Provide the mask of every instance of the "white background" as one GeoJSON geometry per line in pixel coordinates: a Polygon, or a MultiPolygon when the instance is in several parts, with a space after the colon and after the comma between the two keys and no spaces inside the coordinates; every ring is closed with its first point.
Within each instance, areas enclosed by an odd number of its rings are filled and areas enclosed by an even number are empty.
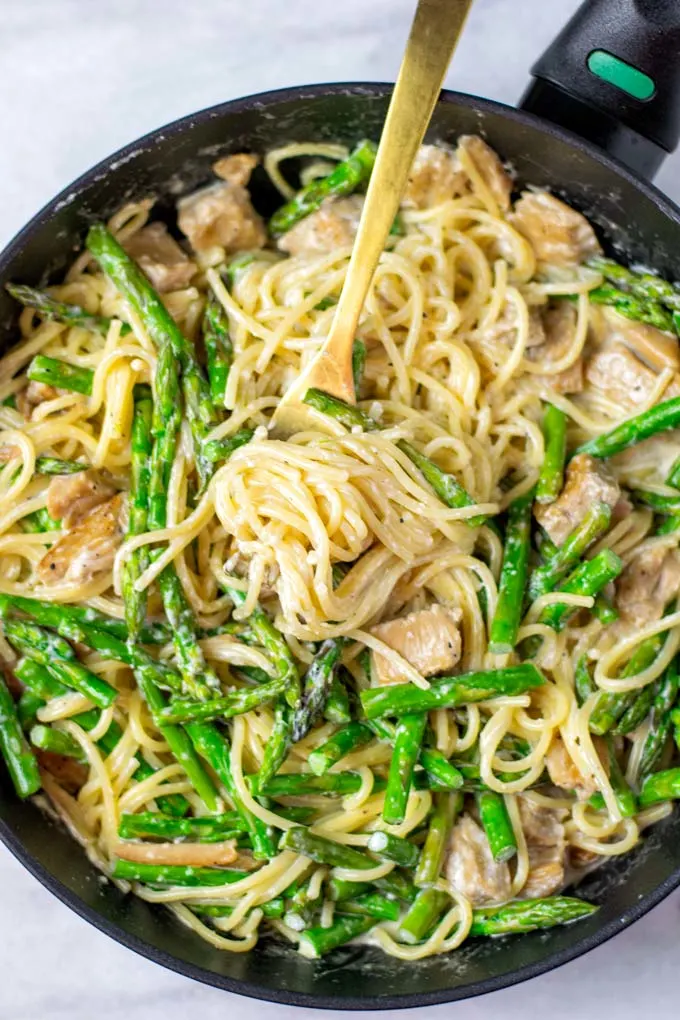
{"type": "MultiPolygon", "coordinates": [[[[9,0],[0,0],[0,244],[4,244],[44,202],[88,167],[135,137],[184,114],[240,95],[309,81],[394,80],[415,0],[9,0]]],[[[0,1020],[184,1020],[186,1016],[212,1020],[236,1013],[244,1020],[280,1020],[302,1011],[250,1001],[196,985],[133,955],[91,928],[52,898],[0,847],[0,1020]]],[[[557,1020],[607,1015],[615,1008],[619,1020],[637,1020],[653,1007],[656,1020],[677,1016],[680,915],[680,894],[675,895],[627,932],[584,958],[530,983],[471,1002],[433,1008],[427,1016],[474,1020],[493,1014],[506,1020],[546,1017],[557,1020]]],[[[451,87],[513,103],[523,90],[531,62],[576,7],[576,0],[478,0],[446,83],[451,87]]],[[[680,201],[680,158],[669,158],[656,183],[680,201]]]]}

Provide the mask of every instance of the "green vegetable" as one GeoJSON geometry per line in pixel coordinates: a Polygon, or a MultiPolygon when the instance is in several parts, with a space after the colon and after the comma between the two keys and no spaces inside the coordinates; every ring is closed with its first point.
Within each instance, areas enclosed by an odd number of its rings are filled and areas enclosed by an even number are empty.
{"type": "MultiPolygon", "coordinates": [[[[611,549],[604,549],[593,558],[582,563],[558,588],[559,592],[579,595],[594,596],[620,573],[623,567],[620,559],[611,549]]],[[[573,606],[563,603],[553,603],[544,607],[539,617],[539,622],[545,624],[558,631],[562,629],[567,621],[576,610],[573,606]]]]}
{"type": "Polygon", "coordinates": [[[362,141],[345,161],[339,163],[328,176],[312,181],[299,191],[293,198],[274,213],[269,222],[269,230],[272,237],[277,238],[288,231],[298,222],[319,209],[324,200],[331,197],[345,196],[355,191],[369,179],[374,164],[377,148],[372,142],[362,141]]]}
{"type": "Polygon", "coordinates": [[[382,815],[384,822],[391,825],[400,824],[404,819],[415,767],[418,760],[428,717],[423,713],[409,713],[401,716],[397,725],[392,757],[389,770],[382,815]]]}
{"type": "Polygon", "coordinates": [[[229,319],[221,304],[212,296],[207,302],[203,320],[203,338],[206,355],[207,371],[209,380],[211,399],[216,406],[223,406],[227,381],[233,360],[233,346],[230,335],[229,319]]]}
{"type": "Polygon", "coordinates": [[[503,862],[511,859],[517,852],[517,844],[512,824],[507,809],[503,795],[490,790],[478,793],[476,799],[481,822],[485,832],[494,860],[503,862]]]}
{"type": "Polygon", "coordinates": [[[371,916],[350,914],[352,915],[337,915],[329,928],[317,927],[309,928],[300,933],[299,950],[302,955],[311,959],[315,959],[348,942],[369,930],[376,924],[375,918],[371,916]]]}
{"type": "Polygon", "coordinates": [[[529,596],[535,600],[545,593],[553,590],[566,574],[580,562],[589,546],[608,529],[611,518],[611,509],[607,503],[597,502],[588,507],[582,520],[568,536],[553,556],[533,572],[529,585],[529,596]]]}
{"type": "Polygon", "coordinates": [[[310,753],[307,760],[310,768],[315,775],[323,775],[335,764],[354,750],[372,740],[374,735],[372,730],[364,724],[359,722],[350,722],[331,737],[323,744],[310,753]]]}
{"type": "MultiPolygon", "coordinates": [[[[266,650],[276,670],[276,674],[284,683],[286,700],[292,708],[296,708],[300,697],[300,677],[292,655],[283,635],[276,628],[266,613],[260,606],[256,605],[247,622],[256,639],[266,650]]],[[[226,591],[236,607],[245,604],[246,595],[238,589],[227,588],[226,591]]]]}
{"type": "Polygon", "coordinates": [[[3,680],[0,677],[0,756],[3,758],[17,795],[24,799],[36,793],[42,787],[37,762],[27,743],[20,724],[16,708],[9,691],[3,680]]]}
{"type": "Polygon", "coordinates": [[[640,807],[643,808],[667,800],[680,798],[680,768],[676,767],[647,776],[642,785],[639,800],[640,807]]]}
{"type": "Polygon", "coordinates": [[[406,839],[381,831],[372,832],[367,845],[369,850],[384,859],[392,861],[403,867],[409,868],[413,867],[418,859],[419,853],[417,846],[406,839]]]}
{"type": "Polygon", "coordinates": [[[362,691],[360,697],[366,717],[370,719],[393,715],[401,716],[409,713],[426,712],[439,708],[452,708],[464,704],[478,702],[505,695],[517,695],[542,685],[545,681],[536,667],[531,663],[523,663],[501,669],[470,673],[435,679],[428,690],[423,690],[410,683],[394,685],[362,691]]]}
{"type": "MultiPolygon", "coordinates": [[[[59,301],[46,293],[25,285],[6,284],[6,288],[10,295],[25,306],[33,309],[46,319],[85,329],[106,336],[110,328],[112,320],[107,318],[90,314],[79,306],[59,301]]],[[[121,323],[120,337],[130,334],[131,327],[126,323],[121,323]]]]}
{"type": "Polygon", "coordinates": [[[541,899],[529,899],[508,903],[502,906],[492,906],[477,908],[473,911],[473,919],[469,935],[478,936],[493,936],[526,932],[568,923],[592,915],[598,908],[594,905],[572,897],[554,896],[541,899]]]}
{"type": "Polygon", "coordinates": [[[408,911],[402,919],[398,933],[399,938],[404,942],[413,945],[424,939],[440,918],[450,901],[448,894],[435,888],[427,888],[419,891],[408,911]]]}
{"type": "MultiPolygon", "coordinates": [[[[153,402],[148,387],[135,387],[134,412],[131,439],[131,487],[129,502],[127,537],[131,538],[146,531],[148,523],[148,509],[152,446],[151,429],[153,413],[153,402]]],[[[146,616],[147,593],[136,591],[134,585],[149,564],[148,547],[142,547],[131,554],[124,566],[122,587],[125,610],[125,620],[131,642],[137,641],[146,616]]]]}
{"type": "Polygon", "coordinates": [[[207,441],[203,447],[203,453],[206,459],[211,463],[215,463],[219,461],[228,460],[236,449],[250,442],[254,435],[254,430],[249,428],[242,428],[231,436],[218,440],[207,441]]]}
{"type": "Polygon", "coordinates": [[[549,503],[555,500],[562,490],[566,452],[566,434],[567,416],[563,411],[551,404],[546,403],[543,421],[544,443],[544,459],[536,490],[536,501],[541,504],[549,503]]]}
{"type": "Polygon", "coordinates": [[[438,792],[433,794],[433,806],[429,821],[428,833],[421,850],[414,878],[416,886],[426,887],[436,882],[439,877],[448,841],[453,824],[463,805],[463,797],[461,793],[438,792]]]}
{"type": "Polygon", "coordinates": [[[111,875],[114,879],[120,879],[153,885],[197,887],[206,886],[221,886],[239,881],[247,877],[248,873],[233,869],[172,865],[161,865],[137,863],[118,858],[114,863],[111,875]]]}
{"type": "Polygon", "coordinates": [[[597,437],[579,447],[576,453],[586,453],[598,458],[608,458],[660,432],[677,427],[680,423],[680,397],[675,397],[661,403],[625,421],[612,430],[597,437]]]}
{"type": "Polygon", "coordinates": [[[92,370],[75,366],[63,361],[43,355],[36,355],[27,368],[27,378],[33,381],[58,388],[76,392],[86,395],[91,395],[94,375],[92,370]]]}
{"type": "Polygon", "coordinates": [[[88,465],[77,461],[62,460],[54,457],[46,456],[36,457],[35,466],[35,470],[38,474],[53,475],[68,475],[78,473],[87,470],[88,465]]]}
{"type": "Polygon", "coordinates": [[[640,761],[640,777],[645,777],[653,771],[660,758],[671,732],[672,724],[671,712],[677,699],[679,686],[678,661],[676,656],[669,664],[656,689],[652,709],[649,729],[644,743],[640,761]]]}
{"type": "Polygon", "coordinates": [[[361,339],[355,339],[352,350],[352,371],[355,394],[358,393],[363,375],[366,357],[366,345],[361,339]]]}
{"type": "Polygon", "coordinates": [[[377,864],[376,859],[363,851],[357,849],[314,834],[304,827],[293,827],[284,832],[279,841],[279,850],[290,850],[307,857],[316,862],[334,867],[369,870],[375,868],[377,864]]]}
{"type": "Polygon", "coordinates": [[[73,758],[83,761],[85,757],[79,744],[70,735],[51,726],[36,724],[31,729],[29,736],[30,743],[38,749],[73,758]]]}
{"type": "Polygon", "coordinates": [[[247,831],[238,812],[232,811],[225,814],[218,815],[183,818],[158,812],[143,812],[136,814],[122,814],[119,821],[118,834],[120,838],[129,840],[154,838],[168,840],[191,838],[207,842],[221,841],[235,837],[247,831]]]}
{"type": "Polygon", "coordinates": [[[308,668],[303,679],[301,695],[292,717],[292,739],[296,742],[302,739],[320,719],[342,654],[343,643],[342,639],[328,639],[322,643],[313,661],[308,668]]]}
{"type": "MultiPolygon", "coordinates": [[[[608,732],[636,698],[638,691],[611,692],[600,691],[589,720],[589,728],[592,733],[602,735],[608,732]]],[[[621,673],[622,678],[633,676],[649,667],[655,660],[663,643],[663,637],[659,635],[654,635],[642,642],[636,649],[621,673]]]]}
{"type": "Polygon", "coordinates": [[[360,914],[386,921],[398,921],[401,910],[398,902],[379,893],[370,891],[360,895],[353,899],[343,901],[338,907],[338,914],[360,914]]]}
{"type": "MultiPolygon", "coordinates": [[[[437,497],[447,506],[454,509],[470,506],[474,506],[476,502],[456,480],[452,475],[445,472],[432,461],[404,440],[399,440],[396,445],[412,462],[419,469],[437,497]]],[[[480,526],[487,519],[481,516],[466,519],[466,523],[472,527],[480,526]]]]}
{"type": "Polygon", "coordinates": [[[293,740],[292,731],[292,710],[284,699],[280,698],[275,707],[273,728],[267,743],[260,768],[257,774],[252,777],[252,788],[254,793],[259,793],[262,789],[279,770],[286,758],[293,740]]]}
{"type": "Polygon", "coordinates": [[[207,722],[222,718],[225,719],[248,712],[254,708],[273,700],[281,693],[282,683],[278,678],[267,683],[253,687],[235,688],[229,693],[218,698],[200,702],[175,699],[158,714],[157,718],[160,722],[167,723],[207,722]]]}
{"type": "Polygon", "coordinates": [[[494,654],[510,653],[515,646],[523,609],[531,534],[531,522],[533,490],[515,500],[509,507],[507,521],[502,569],[500,578],[497,605],[491,627],[489,649],[494,654]]]}
{"type": "Polygon", "coordinates": [[[644,300],[613,286],[609,284],[604,284],[588,292],[590,303],[611,306],[619,313],[632,320],[642,322],[661,330],[674,332],[674,317],[656,300],[644,300]]]}

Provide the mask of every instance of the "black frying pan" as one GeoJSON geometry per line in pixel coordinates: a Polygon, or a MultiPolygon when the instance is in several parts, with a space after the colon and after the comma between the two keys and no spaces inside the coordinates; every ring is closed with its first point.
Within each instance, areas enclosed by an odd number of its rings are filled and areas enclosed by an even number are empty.
{"type": "MultiPolygon", "coordinates": [[[[18,803],[0,772],[0,835],[8,847],[45,886],[85,918],[120,942],[170,968],[213,985],[258,998],[319,1008],[368,1009],[419,1006],[464,998],[500,988],[549,970],[604,942],[649,910],[680,884],[680,813],[655,828],[639,849],[597,871],[580,885],[578,893],[601,904],[600,912],[574,926],[494,941],[472,940],[453,954],[406,965],[376,951],[350,946],[319,962],[308,961],[274,941],[263,941],[251,955],[233,955],[212,949],[162,911],[106,885],[73,841],[29,804],[18,803]]],[[[586,4],[534,68],[535,79],[519,111],[451,91],[442,95],[428,134],[432,140],[454,141],[458,134],[480,132],[517,170],[519,185],[528,182],[556,189],[600,226],[602,235],[629,258],[649,263],[669,278],[680,279],[680,211],[647,182],[680,135],[680,4],[675,0],[595,0],[586,4]],[[621,84],[641,95],[650,84],[615,61],[592,56],[598,50],[620,59],[652,79],[652,94],[645,99],[628,95],[621,84]],[[549,120],[579,132],[587,142],[549,120]]],[[[157,193],[170,211],[175,196],[207,181],[215,157],[245,148],[261,152],[291,140],[324,139],[351,143],[366,135],[378,139],[391,92],[388,85],[356,84],[294,88],[231,102],[180,120],[128,146],[84,175],[40,212],[0,256],[0,284],[12,280],[37,284],[66,267],[80,245],[88,222],[107,216],[128,198],[157,193]]],[[[13,341],[16,307],[0,291],[0,320],[7,345],[13,341]]],[[[274,199],[263,184],[255,199],[265,212],[274,199]]]]}

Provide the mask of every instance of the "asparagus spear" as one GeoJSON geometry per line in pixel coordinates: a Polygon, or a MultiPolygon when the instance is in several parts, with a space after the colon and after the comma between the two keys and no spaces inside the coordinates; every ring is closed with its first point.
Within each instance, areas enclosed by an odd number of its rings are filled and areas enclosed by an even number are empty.
{"type": "Polygon", "coordinates": [[[530,544],[533,490],[517,499],[509,506],[502,569],[499,585],[498,600],[491,628],[489,649],[492,653],[499,654],[511,652],[516,644],[518,630],[522,615],[527,575],[527,568],[530,544]]]}
{"type": "Polygon", "coordinates": [[[464,704],[477,702],[504,695],[517,695],[542,685],[545,679],[532,663],[523,663],[502,669],[477,672],[442,678],[433,681],[429,689],[423,690],[412,684],[401,684],[361,691],[360,698],[366,717],[372,719],[392,715],[402,716],[409,713],[426,712],[439,708],[452,708],[464,704]]]}
{"type": "Polygon", "coordinates": [[[9,691],[4,681],[0,677],[0,755],[4,760],[17,795],[24,800],[42,788],[37,762],[27,743],[18,718],[17,711],[9,691]]]}
{"type": "Polygon", "coordinates": [[[106,708],[116,700],[118,692],[112,686],[82,665],[75,657],[75,653],[67,642],[33,624],[12,619],[5,619],[3,624],[6,637],[20,652],[47,668],[61,683],[80,692],[100,708],[106,708]]]}
{"type": "Polygon", "coordinates": [[[571,922],[592,915],[598,908],[594,905],[572,897],[555,896],[539,899],[528,899],[496,906],[474,908],[470,936],[492,936],[526,932],[571,922]]]}
{"type": "MultiPolygon", "coordinates": [[[[210,918],[219,917],[228,917],[234,912],[234,907],[224,904],[204,904],[196,902],[192,902],[190,908],[194,914],[210,918]]],[[[264,916],[269,919],[273,918],[277,919],[283,917],[285,910],[285,903],[282,897],[277,897],[259,905],[256,909],[261,910],[264,916]]]]}
{"type": "Polygon", "coordinates": [[[426,713],[403,714],[397,725],[392,757],[390,765],[382,815],[384,822],[393,825],[400,824],[404,819],[415,767],[418,758],[427,721],[426,713]]]}
{"type": "MultiPolygon", "coordinates": [[[[135,390],[134,412],[131,439],[131,486],[129,505],[127,537],[131,538],[145,532],[148,526],[148,509],[152,446],[151,432],[153,412],[153,402],[148,387],[137,386],[135,390]]],[[[142,547],[131,554],[124,567],[122,587],[125,610],[125,620],[130,641],[137,642],[146,615],[147,593],[135,591],[135,583],[149,564],[148,547],[142,547]]]]}
{"type": "Polygon", "coordinates": [[[562,490],[566,452],[566,432],[567,416],[563,411],[551,404],[546,403],[543,421],[544,443],[545,450],[543,463],[536,490],[536,501],[541,504],[553,502],[562,490]]]}
{"type": "Polygon", "coordinates": [[[680,291],[672,284],[664,280],[657,275],[633,270],[603,256],[597,256],[587,263],[593,268],[600,272],[606,279],[642,299],[659,301],[672,310],[680,310],[680,291]]]}
{"type": "MultiPolygon", "coordinates": [[[[56,628],[61,621],[89,625],[100,631],[105,631],[124,642],[129,637],[125,621],[106,616],[88,607],[74,604],[60,604],[32,599],[16,595],[0,594],[0,607],[6,607],[20,611],[32,616],[40,624],[47,627],[56,628]]],[[[146,623],[141,630],[138,638],[145,644],[164,644],[170,640],[170,632],[163,623],[146,623]]]]}
{"type": "Polygon", "coordinates": [[[254,435],[254,430],[250,428],[242,428],[231,436],[218,440],[212,440],[205,443],[203,447],[203,453],[206,460],[212,463],[229,459],[235,450],[251,441],[254,435]]]}
{"type": "Polygon", "coordinates": [[[21,727],[24,732],[28,732],[37,721],[37,712],[45,705],[45,701],[29,689],[25,689],[22,693],[16,705],[17,714],[21,727]]]}
{"type": "Polygon", "coordinates": [[[362,914],[379,920],[392,921],[398,921],[401,910],[398,902],[379,893],[369,891],[351,899],[343,901],[338,907],[338,914],[362,914]]]}
{"type": "Polygon", "coordinates": [[[248,872],[233,869],[174,865],[161,865],[140,863],[118,858],[114,863],[111,873],[111,878],[153,885],[196,887],[205,886],[221,886],[239,881],[248,876],[248,872]]]}
{"type": "Polygon", "coordinates": [[[489,790],[477,794],[476,798],[481,822],[485,832],[494,860],[502,862],[510,860],[517,852],[517,844],[512,824],[502,795],[494,791],[489,790]]]}
{"type": "Polygon", "coordinates": [[[670,713],[671,723],[673,730],[673,738],[677,748],[680,750],[680,706],[676,706],[670,713]]]}
{"type": "Polygon", "coordinates": [[[639,766],[640,776],[644,777],[653,771],[660,758],[670,734],[672,725],[671,712],[678,696],[679,679],[678,672],[678,661],[675,657],[669,664],[660,682],[653,701],[649,730],[644,743],[639,766]]]}
{"type": "Polygon", "coordinates": [[[136,814],[122,814],[119,821],[118,835],[122,839],[130,840],[156,838],[166,840],[171,840],[189,837],[201,841],[221,841],[242,835],[247,831],[238,812],[233,811],[219,815],[184,818],[157,812],[144,812],[136,814]]]}
{"type": "Polygon", "coordinates": [[[635,500],[650,507],[660,514],[675,516],[680,516],[680,496],[677,495],[673,496],[663,495],[646,490],[636,489],[632,493],[635,500]]]}
{"type": "Polygon", "coordinates": [[[374,869],[377,863],[375,859],[365,852],[312,833],[308,829],[301,826],[296,826],[285,831],[281,836],[279,842],[279,850],[290,850],[307,857],[316,862],[334,867],[368,870],[374,869]]]}
{"type": "Polygon", "coordinates": [[[233,806],[239,815],[250,836],[254,857],[260,859],[269,859],[275,856],[276,846],[270,830],[266,824],[249,810],[243,802],[236,786],[231,768],[231,752],[225,736],[212,724],[194,722],[187,724],[186,731],[196,751],[211,767],[226,790],[233,806]]]}
{"type": "Polygon", "coordinates": [[[650,299],[646,300],[606,283],[588,292],[590,303],[611,306],[619,313],[632,320],[642,322],[668,332],[674,332],[674,322],[672,314],[657,301],[650,299]]]}
{"type": "Polygon", "coordinates": [[[450,833],[456,817],[462,808],[463,798],[461,793],[440,792],[433,795],[433,808],[430,816],[429,827],[425,842],[422,847],[414,876],[415,884],[420,887],[426,887],[436,882],[439,877],[450,833]]]}
{"type": "Polygon", "coordinates": [[[418,895],[401,921],[398,935],[401,940],[409,944],[415,944],[423,939],[439,919],[450,900],[448,894],[435,888],[427,888],[419,891],[418,895]]]}
{"type": "Polygon", "coordinates": [[[203,320],[203,338],[206,354],[207,370],[210,386],[211,398],[215,406],[223,406],[226,386],[233,358],[233,347],[230,335],[229,321],[222,305],[212,296],[207,302],[203,320]]]}
{"type": "Polygon", "coordinates": [[[553,557],[533,572],[529,585],[529,596],[535,600],[545,593],[553,590],[566,574],[578,564],[591,544],[608,529],[611,518],[611,509],[607,503],[597,502],[588,508],[582,520],[568,536],[553,557]]]}
{"type": "MultiPolygon", "coordinates": [[[[590,560],[583,562],[559,587],[557,591],[572,594],[594,596],[620,573],[623,565],[619,557],[611,549],[605,549],[590,560]]],[[[544,608],[538,620],[558,631],[562,629],[571,615],[576,611],[574,607],[565,603],[552,603],[544,608]]]]}
{"type": "Polygon", "coordinates": [[[619,612],[612,604],[610,600],[601,592],[596,597],[591,612],[603,625],[608,625],[616,621],[619,617],[619,612]]]}
{"type": "MultiPolygon", "coordinates": [[[[602,735],[608,732],[636,698],[637,691],[612,692],[600,691],[595,705],[589,719],[589,728],[592,733],[602,735]]],[[[649,667],[657,656],[663,642],[663,637],[659,635],[654,635],[641,643],[636,649],[621,673],[622,678],[633,676],[649,667]]]]}
{"type": "Polygon", "coordinates": [[[57,388],[76,392],[86,395],[91,395],[94,375],[92,370],[75,366],[61,360],[42,355],[36,355],[28,366],[27,379],[57,388]]]}
{"type": "Polygon", "coordinates": [[[351,722],[352,718],[348,693],[342,677],[343,672],[342,668],[335,673],[324,709],[324,718],[328,721],[340,725],[351,722]]]}
{"type": "Polygon", "coordinates": [[[337,731],[330,739],[309,754],[307,761],[310,768],[315,775],[323,775],[335,764],[352,751],[372,740],[374,735],[372,730],[364,724],[359,722],[351,722],[337,731]]]}
{"type": "Polygon", "coordinates": [[[377,149],[373,143],[365,140],[359,144],[345,161],[339,163],[328,176],[312,181],[298,192],[293,198],[274,213],[269,222],[269,230],[272,237],[277,238],[289,230],[302,219],[319,209],[324,199],[347,195],[353,192],[369,179],[374,164],[377,149]]]}
{"type": "Polygon", "coordinates": [[[577,702],[579,706],[583,705],[587,699],[595,691],[586,656],[582,655],[578,661],[576,667],[574,674],[574,685],[577,702]]]}
{"type": "MultiPolygon", "coordinates": [[[[418,468],[439,499],[446,505],[455,509],[475,505],[475,501],[452,475],[445,472],[431,460],[404,440],[399,440],[396,445],[418,468]]],[[[379,428],[378,424],[361,410],[318,389],[310,388],[303,398],[305,403],[339,421],[349,429],[360,428],[365,431],[374,431],[379,428]]],[[[473,527],[478,526],[485,521],[483,517],[468,518],[466,522],[473,527]]]]}
{"type": "Polygon", "coordinates": [[[404,873],[395,869],[384,876],[371,883],[361,882],[352,882],[332,876],[328,881],[328,892],[330,899],[336,902],[344,902],[348,900],[355,900],[359,897],[377,888],[386,895],[411,903],[416,894],[416,890],[404,873]]]}
{"type": "MultiPolygon", "coordinates": [[[[293,709],[297,706],[300,696],[300,677],[292,655],[283,635],[279,632],[263,609],[258,604],[248,619],[247,623],[258,641],[268,653],[276,669],[277,675],[284,683],[286,700],[293,709]]],[[[246,595],[238,589],[226,588],[226,591],[236,607],[243,605],[246,599],[246,595]]]]}
{"type": "Polygon", "coordinates": [[[46,508],[44,507],[23,517],[20,522],[23,531],[29,533],[43,533],[60,529],[60,522],[51,518],[46,508]]]}
{"type": "Polygon", "coordinates": [[[320,719],[342,653],[343,641],[339,639],[328,639],[322,643],[303,680],[301,696],[292,718],[292,740],[300,741],[320,719]]]}
{"type": "Polygon", "coordinates": [[[222,718],[225,719],[248,712],[254,708],[273,700],[282,692],[282,681],[277,678],[268,683],[253,687],[235,688],[229,693],[221,697],[201,702],[175,699],[158,714],[157,718],[160,722],[167,723],[207,722],[222,718]]]}
{"type": "Polygon", "coordinates": [[[213,669],[207,663],[198,641],[194,614],[173,564],[162,571],[158,577],[158,583],[167,617],[172,629],[174,646],[183,683],[189,697],[208,699],[221,689],[219,679],[213,669]]]}
{"type": "Polygon", "coordinates": [[[639,800],[640,807],[643,808],[667,800],[680,798],[680,768],[676,767],[663,771],[654,773],[646,777],[642,785],[639,800]]]}
{"type": "Polygon", "coordinates": [[[42,456],[35,459],[35,470],[37,474],[52,475],[68,475],[78,473],[87,470],[88,465],[78,461],[64,460],[54,457],[46,456],[42,456]]]}
{"type": "Polygon", "coordinates": [[[372,833],[367,844],[369,850],[384,859],[392,861],[403,867],[409,868],[413,867],[418,859],[419,853],[418,848],[408,840],[382,831],[372,833]]]}
{"type": "Polygon", "coordinates": [[[660,432],[677,427],[680,422],[680,397],[674,397],[657,405],[625,421],[612,430],[587,442],[577,449],[576,453],[586,453],[598,458],[608,458],[660,432]]]}
{"type": "Polygon", "coordinates": [[[307,929],[300,933],[299,950],[302,955],[311,959],[315,959],[348,942],[369,930],[376,924],[375,917],[357,914],[338,915],[329,928],[315,927],[307,929]]]}
{"type": "MultiPolygon", "coordinates": [[[[76,326],[106,336],[110,328],[112,319],[90,314],[79,306],[59,301],[46,293],[25,285],[6,284],[6,288],[10,295],[26,307],[32,308],[46,319],[63,323],[72,326],[76,326]]],[[[131,327],[126,323],[121,323],[120,337],[130,334],[131,327]]]]}
{"type": "Polygon", "coordinates": [[[252,777],[252,789],[257,795],[269,781],[278,772],[286,757],[293,741],[292,734],[292,710],[285,700],[281,698],[276,704],[274,716],[274,723],[270,737],[267,743],[260,768],[257,774],[252,777]]]}
{"type": "Polygon", "coordinates": [[[455,790],[463,785],[464,779],[462,774],[441,752],[434,748],[422,747],[420,753],[419,762],[434,782],[444,788],[455,790]]]}
{"type": "Polygon", "coordinates": [[[346,796],[357,792],[361,786],[362,780],[360,774],[355,772],[331,772],[318,776],[305,773],[293,773],[273,776],[257,790],[258,794],[275,799],[283,797],[318,796],[346,796]]]}
{"type": "Polygon", "coordinates": [[[37,724],[32,727],[29,736],[29,740],[33,747],[82,761],[84,757],[82,749],[76,740],[66,733],[47,725],[37,724]]]}
{"type": "Polygon", "coordinates": [[[634,700],[626,709],[611,731],[612,735],[625,735],[633,732],[648,716],[658,690],[658,681],[635,692],[634,700]]]}
{"type": "Polygon", "coordinates": [[[366,346],[364,342],[358,338],[354,340],[352,351],[352,367],[353,381],[355,394],[358,393],[364,371],[366,356],[366,346]]]}
{"type": "Polygon", "coordinates": [[[637,812],[637,803],[636,798],[621,769],[615,751],[612,739],[608,734],[606,738],[609,764],[609,781],[614,792],[621,815],[625,818],[634,817],[637,812]]]}

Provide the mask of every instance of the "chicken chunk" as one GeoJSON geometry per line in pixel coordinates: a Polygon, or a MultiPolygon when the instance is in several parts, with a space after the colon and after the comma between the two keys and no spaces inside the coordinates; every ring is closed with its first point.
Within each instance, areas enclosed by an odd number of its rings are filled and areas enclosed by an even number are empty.
{"type": "Polygon", "coordinates": [[[619,501],[620,495],[619,486],[608,466],[602,461],[596,459],[587,454],[579,454],[571,460],[567,469],[565,486],[555,501],[549,504],[537,504],[534,511],[536,518],[554,543],[559,546],[582,520],[592,505],[596,502],[606,503],[613,509],[619,501]]]}
{"type": "Polygon", "coordinates": [[[81,520],[94,508],[112,497],[117,490],[96,471],[91,469],[72,475],[53,476],[47,490],[46,504],[48,512],[53,520],[62,521],[63,527],[69,529],[81,520]]]}
{"type": "Polygon", "coordinates": [[[336,249],[352,245],[356,236],[363,205],[363,196],[353,195],[345,198],[327,199],[317,211],[304,218],[283,235],[278,242],[278,247],[291,255],[313,256],[332,252],[336,249]]]}
{"type": "Polygon", "coordinates": [[[66,391],[58,389],[53,386],[33,381],[29,381],[28,385],[24,389],[19,391],[16,398],[17,408],[26,420],[30,420],[34,409],[44,402],[55,399],[60,396],[66,391]]]}
{"type": "Polygon", "coordinates": [[[647,403],[657,383],[657,375],[622,343],[615,342],[606,345],[595,351],[586,362],[585,375],[587,382],[615,404],[634,411],[639,405],[647,403]]]}
{"type": "Polygon", "coordinates": [[[530,242],[538,261],[566,266],[575,266],[602,251],[593,229],[585,217],[546,191],[524,192],[508,217],[509,222],[530,242]]]}
{"type": "Polygon", "coordinates": [[[38,565],[38,576],[41,581],[48,584],[61,581],[86,582],[95,576],[112,568],[116,552],[122,542],[124,533],[124,496],[119,493],[97,507],[85,518],[64,534],[55,545],[51,547],[38,565]]]}
{"type": "Polygon", "coordinates": [[[527,880],[520,894],[522,898],[528,898],[549,896],[561,889],[565,883],[565,866],[566,848],[565,831],[563,821],[566,811],[536,806],[527,798],[519,796],[518,801],[522,826],[526,840],[529,863],[529,872],[527,880]]]}
{"type": "MultiPolygon", "coordinates": [[[[580,800],[586,800],[596,791],[597,787],[593,778],[582,774],[571,757],[564,742],[560,736],[554,736],[545,758],[546,766],[549,776],[554,785],[562,789],[575,792],[580,800]]],[[[608,761],[606,744],[602,738],[593,736],[593,743],[599,757],[608,772],[608,761]]]]}
{"type": "Polygon", "coordinates": [[[215,162],[212,167],[214,174],[231,185],[245,188],[249,182],[252,172],[259,162],[258,157],[252,154],[238,153],[223,158],[215,162]]]}
{"type": "Polygon", "coordinates": [[[421,209],[439,205],[446,201],[464,194],[468,184],[468,179],[457,156],[449,150],[439,146],[423,145],[418,150],[410,172],[402,203],[403,207],[421,209]]]}
{"type": "Polygon", "coordinates": [[[470,136],[461,136],[459,143],[471,160],[496,201],[501,211],[507,212],[510,207],[510,196],[512,189],[512,180],[504,167],[497,153],[479,136],[474,135],[470,136]]]}
{"type": "Polygon", "coordinates": [[[501,902],[507,900],[511,893],[511,881],[508,863],[494,861],[486,835],[480,827],[469,815],[465,814],[458,821],[452,830],[444,866],[444,874],[458,892],[469,898],[473,905],[479,905],[490,902],[501,902]]]}
{"type": "MultiPolygon", "coordinates": [[[[459,624],[462,617],[460,610],[434,604],[428,608],[380,624],[372,628],[372,633],[387,645],[396,651],[424,676],[429,676],[453,669],[461,658],[461,638],[459,624]]],[[[383,685],[403,682],[404,678],[393,664],[383,655],[373,652],[372,657],[374,675],[378,684],[383,685]]]]}
{"type": "Polygon", "coordinates": [[[601,307],[599,321],[594,315],[593,330],[603,341],[623,343],[650,368],[658,372],[668,368],[674,371],[680,370],[680,349],[677,338],[650,325],[629,319],[610,307],[601,307]]]}
{"type": "MultiPolygon", "coordinates": [[[[541,319],[544,341],[538,344],[527,344],[526,357],[547,368],[567,355],[574,341],[576,330],[576,311],[568,302],[559,302],[553,307],[548,307],[541,312],[541,319]]],[[[579,355],[571,365],[560,372],[535,376],[535,378],[559,393],[574,393],[581,392],[583,388],[583,364],[582,359],[579,355]]]]}
{"type": "Polygon", "coordinates": [[[118,841],[113,849],[116,857],[135,862],[162,865],[180,865],[188,867],[225,867],[233,864],[239,856],[232,840],[211,843],[194,843],[190,842],[168,843],[145,843],[118,841]]]}
{"type": "Polygon", "coordinates": [[[264,223],[253,207],[248,191],[244,187],[224,181],[204,188],[178,202],[178,225],[189,240],[194,251],[201,252],[222,246],[227,252],[260,248],[266,243],[267,237],[264,223]]]}
{"type": "Polygon", "coordinates": [[[616,581],[615,603],[621,614],[621,623],[626,630],[632,624],[638,627],[661,618],[666,605],[680,590],[680,551],[659,546],[648,548],[637,554],[626,567],[616,581]]]}
{"type": "Polygon", "coordinates": [[[127,252],[139,265],[159,293],[165,293],[187,287],[196,271],[196,266],[171,235],[164,224],[156,222],[144,227],[129,238],[124,245],[127,252]]]}

